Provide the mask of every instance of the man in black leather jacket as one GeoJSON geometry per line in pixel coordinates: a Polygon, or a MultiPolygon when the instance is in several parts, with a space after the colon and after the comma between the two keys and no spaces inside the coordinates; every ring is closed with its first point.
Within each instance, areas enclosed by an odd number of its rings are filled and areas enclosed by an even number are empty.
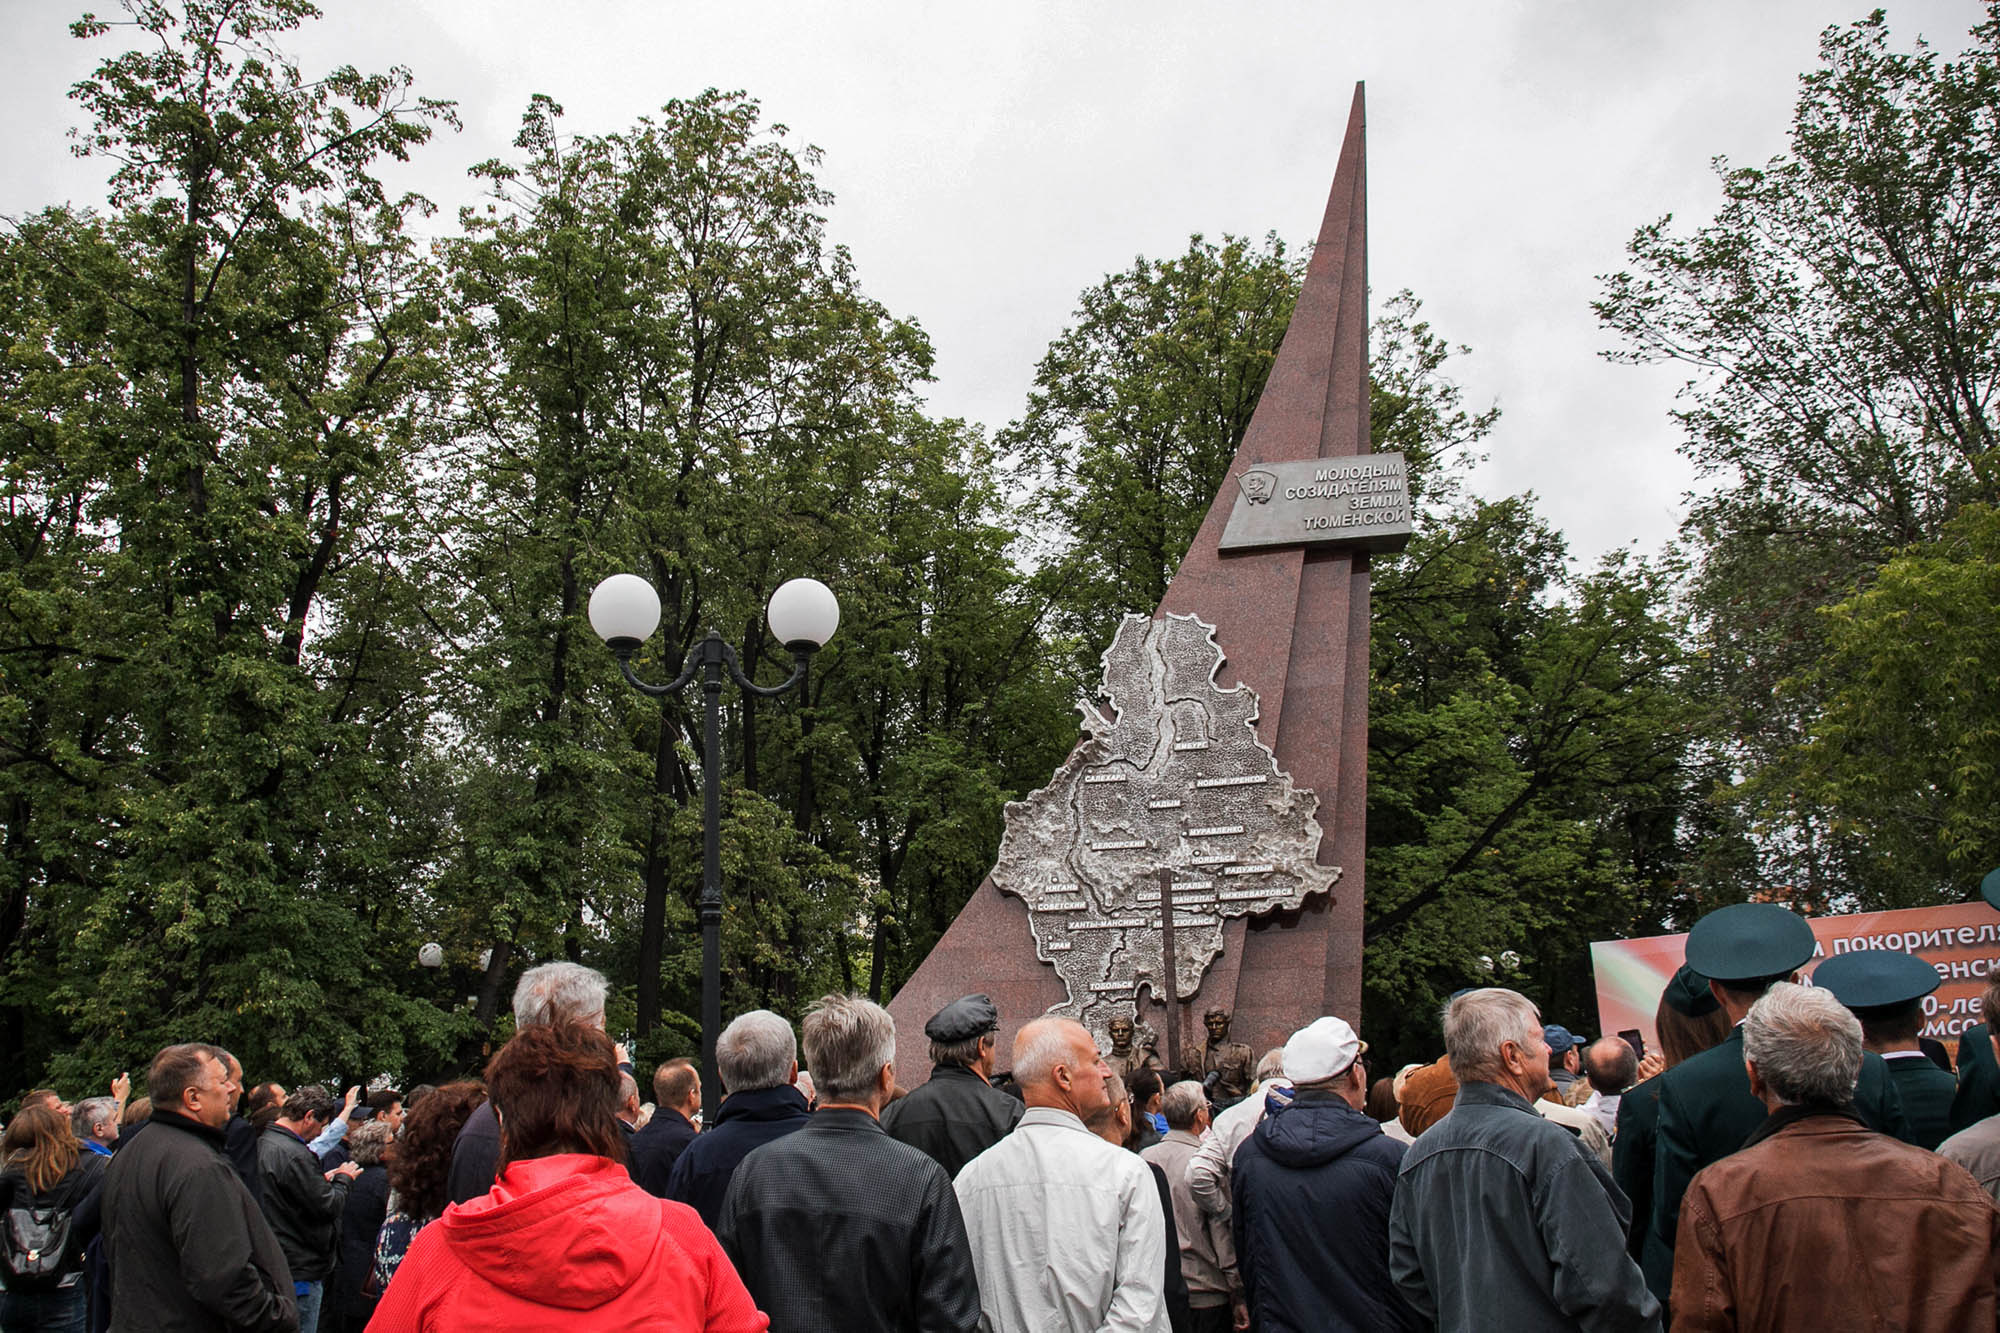
{"type": "Polygon", "coordinates": [[[257,1141],[263,1210],[290,1267],[299,1306],[301,1333],[316,1333],[325,1280],[337,1261],[338,1226],[350,1183],[361,1169],[351,1161],[324,1173],[308,1145],[335,1113],[337,1103],[325,1089],[309,1085],[294,1090],[277,1118],[257,1141]]]}
{"type": "Polygon", "coordinates": [[[930,1080],[886,1108],[881,1123],[891,1137],[927,1153],[954,1178],[966,1163],[1008,1134],[1024,1113],[1024,1103],[992,1087],[999,1014],[986,994],[962,996],[933,1016],[924,1027],[934,1065],[930,1080]]]}

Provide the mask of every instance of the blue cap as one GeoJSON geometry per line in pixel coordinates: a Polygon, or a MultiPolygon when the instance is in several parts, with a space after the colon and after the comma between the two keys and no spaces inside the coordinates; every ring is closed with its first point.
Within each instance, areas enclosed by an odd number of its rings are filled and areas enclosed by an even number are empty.
{"type": "Polygon", "coordinates": [[[1852,1011],[1903,1007],[1936,990],[1942,981],[1934,966],[1918,957],[1905,952],[1876,949],[1858,950],[1828,959],[1813,972],[1813,984],[1827,990],[1852,1011]]]}
{"type": "Polygon", "coordinates": [[[1688,936],[1685,956],[1687,965],[1701,975],[1726,984],[1764,980],[1793,972],[1811,959],[1817,944],[1811,928],[1803,918],[1778,904],[1746,903],[1721,908],[1699,919],[1688,936]]]}
{"type": "Polygon", "coordinates": [[[1563,1026],[1554,1024],[1543,1027],[1544,1039],[1553,1054],[1563,1054],[1577,1045],[1577,1038],[1563,1026]]]}
{"type": "Polygon", "coordinates": [[[1990,906],[2000,911],[2000,868],[1996,868],[1988,873],[1982,880],[1980,888],[1981,895],[1990,906]]]}

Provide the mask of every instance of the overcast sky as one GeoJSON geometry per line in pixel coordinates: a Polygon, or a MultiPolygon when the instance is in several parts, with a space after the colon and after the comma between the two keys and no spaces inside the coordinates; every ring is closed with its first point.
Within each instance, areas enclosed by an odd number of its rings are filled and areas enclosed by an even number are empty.
{"type": "MultiPolygon", "coordinates": [[[[1439,332],[1474,349],[1454,369],[1475,407],[1497,401],[1504,412],[1477,486],[1493,496],[1532,489],[1582,558],[1632,543],[1649,552],[1674,535],[1692,477],[1669,415],[1682,372],[1609,365],[1589,303],[1635,228],[1669,211],[1685,222],[1706,218],[1718,201],[1710,157],[1757,163],[1783,149],[1799,74],[1815,66],[1819,31],[1865,14],[1866,0],[1747,0],[1400,3],[948,3],[688,4],[673,0],[319,0],[328,17],[293,36],[305,68],[411,66],[424,93],[459,101],[465,130],[440,135],[395,182],[452,208],[475,197],[464,168],[505,152],[530,93],[546,92],[565,106],[570,131],[607,132],[707,86],[744,90],[825,157],[819,179],[837,195],[829,229],[853,251],[866,292],[926,328],[938,352],[933,408],[997,428],[1020,414],[1041,352],[1069,321],[1082,289],[1136,258],[1178,255],[1194,232],[1311,239],[1319,225],[1356,79],[1367,81],[1371,284],[1377,300],[1410,287],[1439,332]]],[[[111,49],[117,35],[79,43],[65,31],[84,0],[0,0],[0,214],[100,197],[102,164],[70,159],[63,133],[77,118],[65,91],[111,49]]],[[[1920,32],[1952,54],[1982,10],[1971,0],[1892,0],[1887,11],[1899,46],[1920,32]]]]}

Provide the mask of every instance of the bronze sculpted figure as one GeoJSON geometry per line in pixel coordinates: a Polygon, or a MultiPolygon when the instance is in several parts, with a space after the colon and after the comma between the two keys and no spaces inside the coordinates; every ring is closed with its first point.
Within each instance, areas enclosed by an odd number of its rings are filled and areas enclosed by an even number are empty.
{"type": "Polygon", "coordinates": [[[1122,1079],[1143,1068],[1158,1071],[1164,1067],[1154,1047],[1155,1040],[1149,1030],[1143,1040],[1134,1040],[1137,1035],[1134,1019],[1118,1015],[1110,1020],[1107,1026],[1112,1048],[1103,1056],[1110,1069],[1122,1079]]]}
{"type": "Polygon", "coordinates": [[[1232,1017],[1231,1013],[1220,1005],[1206,1010],[1204,1022],[1208,1035],[1203,1054],[1203,1076],[1212,1101],[1225,1108],[1243,1100],[1253,1085],[1255,1056],[1251,1046],[1228,1040],[1232,1017]]]}

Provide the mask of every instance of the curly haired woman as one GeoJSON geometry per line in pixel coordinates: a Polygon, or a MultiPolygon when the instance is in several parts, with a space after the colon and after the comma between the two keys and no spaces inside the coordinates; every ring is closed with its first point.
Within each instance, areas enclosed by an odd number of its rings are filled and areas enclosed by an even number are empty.
{"type": "Polygon", "coordinates": [[[487,1099],[484,1085],[470,1080],[450,1083],[427,1093],[406,1118],[395,1152],[387,1160],[389,1193],[386,1215],[375,1243],[372,1279],[367,1288],[371,1296],[385,1290],[417,1233],[441,1215],[449,1202],[448,1175],[453,1145],[470,1114],[487,1099]]]}

